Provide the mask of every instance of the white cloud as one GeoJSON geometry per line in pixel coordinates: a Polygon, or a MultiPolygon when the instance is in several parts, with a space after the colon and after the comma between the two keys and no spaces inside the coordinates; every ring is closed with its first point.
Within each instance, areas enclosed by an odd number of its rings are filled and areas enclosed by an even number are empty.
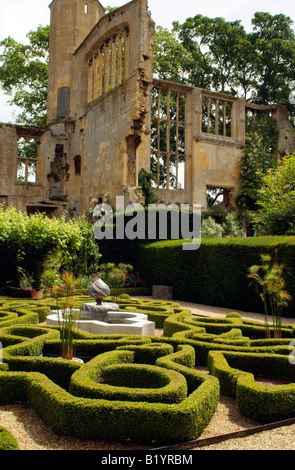
{"type": "Polygon", "coordinates": [[[20,113],[20,111],[17,107],[13,106],[11,106],[7,103],[9,98],[4,93],[0,88],[0,123],[4,123],[15,122],[15,116],[20,113]]]}

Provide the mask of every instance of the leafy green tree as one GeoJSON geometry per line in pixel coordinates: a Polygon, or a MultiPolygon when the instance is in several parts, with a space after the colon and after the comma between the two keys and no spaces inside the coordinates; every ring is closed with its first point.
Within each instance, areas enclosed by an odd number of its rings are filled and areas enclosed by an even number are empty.
{"type": "Polygon", "coordinates": [[[179,38],[185,49],[189,52],[190,58],[186,60],[186,72],[188,76],[188,81],[195,86],[210,88],[223,92],[229,91],[235,95],[238,85],[237,76],[237,72],[242,65],[244,66],[244,75],[250,64],[240,60],[245,55],[249,56],[249,51],[253,48],[247,39],[247,35],[240,21],[228,22],[221,18],[216,18],[212,19],[199,14],[192,18],[188,18],[182,25],[177,22],[173,23],[174,30],[178,32],[179,38]]]}
{"type": "Polygon", "coordinates": [[[290,18],[282,14],[274,15],[268,13],[256,12],[252,20],[252,31],[247,33],[239,20],[230,22],[222,18],[210,18],[199,14],[194,17],[188,18],[184,23],[174,22],[172,32],[157,27],[155,43],[155,72],[162,78],[216,91],[227,92],[259,104],[270,104],[275,103],[287,106],[291,115],[295,117],[295,108],[289,102],[290,89],[289,84],[295,77],[295,34],[292,28],[292,22],[290,18]]]}
{"type": "Polygon", "coordinates": [[[283,158],[281,164],[275,168],[270,170],[262,179],[262,187],[259,191],[258,210],[254,218],[254,223],[258,234],[266,235],[295,235],[295,153],[283,158]]]}
{"type": "Polygon", "coordinates": [[[255,117],[248,118],[246,137],[246,147],[241,158],[241,172],[240,177],[241,181],[238,195],[236,201],[239,207],[242,211],[247,210],[255,210],[257,205],[258,193],[262,185],[262,179],[269,169],[276,167],[277,163],[278,130],[276,120],[268,115],[263,114],[255,117]]]}
{"type": "Polygon", "coordinates": [[[175,31],[169,31],[168,29],[158,25],[156,28],[153,51],[153,64],[155,76],[159,79],[172,81],[180,83],[186,81],[185,72],[185,61],[189,59],[188,51],[187,51],[179,40],[175,31]]]}
{"type": "Polygon", "coordinates": [[[28,44],[22,44],[9,37],[0,42],[1,51],[0,54],[0,83],[5,93],[11,96],[10,104],[15,105],[23,110],[17,118],[19,123],[41,126],[45,125],[46,121],[47,92],[48,78],[49,40],[49,26],[39,26],[36,31],[30,31],[27,36],[29,40],[28,44]]]}
{"type": "Polygon", "coordinates": [[[294,111],[289,102],[288,98],[290,91],[288,83],[295,78],[295,34],[292,26],[293,22],[289,17],[282,14],[273,15],[263,12],[257,12],[252,20],[253,30],[248,36],[251,43],[256,52],[254,64],[256,75],[256,84],[253,93],[253,101],[260,104],[266,104],[277,103],[288,106],[290,111],[294,111]]]}

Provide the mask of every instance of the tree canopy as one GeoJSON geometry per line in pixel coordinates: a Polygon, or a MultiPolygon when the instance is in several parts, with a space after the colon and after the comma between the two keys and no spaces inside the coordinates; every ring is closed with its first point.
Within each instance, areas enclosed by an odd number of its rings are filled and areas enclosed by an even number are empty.
{"type": "Polygon", "coordinates": [[[0,42],[0,84],[5,93],[11,96],[10,103],[17,106],[22,110],[16,121],[20,123],[34,125],[42,127],[46,121],[47,87],[48,79],[49,39],[49,26],[39,26],[36,31],[30,31],[27,36],[29,41],[28,44],[23,44],[16,41],[10,36],[0,42]]]}
{"type": "Polygon", "coordinates": [[[234,21],[227,21],[223,18],[210,18],[199,14],[187,19],[184,23],[174,22],[171,31],[157,26],[154,53],[154,72],[160,78],[184,83],[194,86],[221,92],[228,92],[236,96],[245,98],[249,101],[259,104],[279,104],[287,106],[291,115],[295,116],[294,105],[289,103],[290,87],[290,82],[295,79],[295,34],[292,28],[293,21],[288,17],[282,14],[273,15],[263,12],[256,12],[252,20],[252,31],[247,33],[240,20],[234,21]]]}
{"type": "Polygon", "coordinates": [[[255,68],[256,80],[255,87],[253,91],[253,98],[255,102],[260,104],[277,103],[285,105],[290,109],[288,97],[290,92],[289,83],[295,76],[295,35],[292,27],[293,21],[288,17],[282,14],[278,14],[273,16],[268,13],[256,13],[252,21],[253,27],[253,32],[249,34],[250,43],[254,46],[256,59],[254,64],[255,68]]]}

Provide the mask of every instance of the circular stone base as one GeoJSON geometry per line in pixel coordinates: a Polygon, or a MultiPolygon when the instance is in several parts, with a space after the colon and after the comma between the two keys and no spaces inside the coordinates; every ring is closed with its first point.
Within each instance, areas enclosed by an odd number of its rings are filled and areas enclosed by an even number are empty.
{"type": "MultiPolygon", "coordinates": [[[[76,328],[95,334],[122,334],[143,335],[154,336],[155,332],[155,323],[148,320],[147,315],[135,312],[101,311],[100,314],[100,318],[94,319],[92,318],[92,312],[85,312],[74,310],[73,313],[77,319],[74,322],[76,328]],[[91,317],[89,319],[89,314],[90,313],[91,317]]],[[[58,325],[62,320],[62,310],[57,313],[54,313],[47,316],[47,325],[58,325]]],[[[97,317],[100,312],[96,312],[97,317]]]]}

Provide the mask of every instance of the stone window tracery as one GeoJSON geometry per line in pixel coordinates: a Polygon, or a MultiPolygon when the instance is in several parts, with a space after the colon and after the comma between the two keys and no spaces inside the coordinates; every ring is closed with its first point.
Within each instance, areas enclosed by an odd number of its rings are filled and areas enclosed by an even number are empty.
{"type": "Polygon", "coordinates": [[[124,82],[128,76],[129,70],[129,26],[124,26],[119,30],[112,33],[93,51],[88,61],[88,102],[93,101],[124,82]]]}
{"type": "Polygon", "coordinates": [[[203,91],[202,104],[202,132],[210,134],[214,134],[219,136],[228,137],[232,137],[232,130],[231,126],[232,122],[232,101],[221,98],[207,94],[203,91]]]}
{"type": "Polygon", "coordinates": [[[184,189],[184,176],[186,156],[185,153],[185,136],[186,122],[185,118],[186,96],[178,90],[169,88],[154,87],[152,91],[152,110],[151,133],[151,170],[156,179],[156,187],[160,189],[184,189]]]}

